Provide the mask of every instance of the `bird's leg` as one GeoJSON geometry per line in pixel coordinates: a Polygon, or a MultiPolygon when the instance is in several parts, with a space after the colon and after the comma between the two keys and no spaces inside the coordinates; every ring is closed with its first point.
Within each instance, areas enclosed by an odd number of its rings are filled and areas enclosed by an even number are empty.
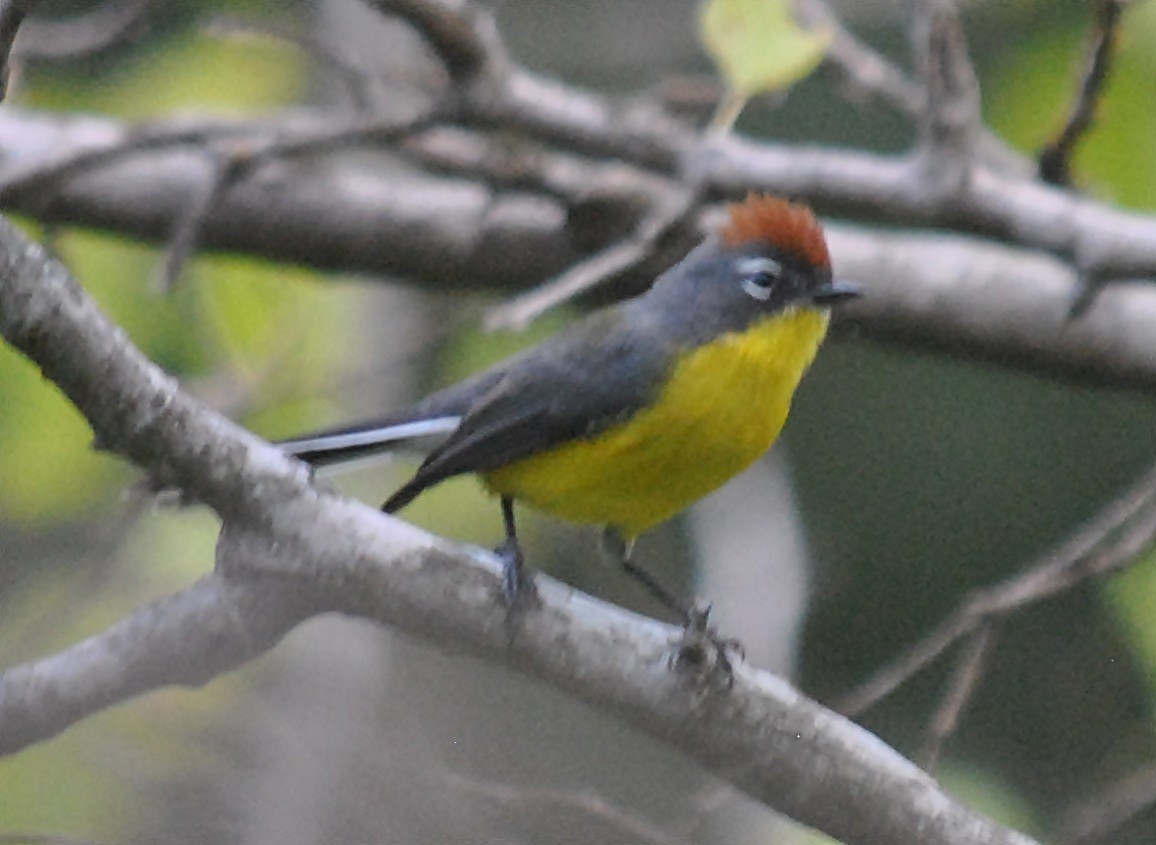
{"type": "Polygon", "coordinates": [[[513,498],[508,496],[501,496],[500,500],[505,532],[505,542],[494,551],[502,561],[503,568],[502,577],[503,594],[508,605],[512,606],[517,599],[520,591],[525,587],[524,560],[516,530],[513,498]]]}
{"type": "Polygon", "coordinates": [[[708,623],[712,605],[689,602],[674,594],[651,573],[632,560],[632,542],[628,541],[615,528],[607,527],[602,534],[602,547],[606,555],[621,565],[627,573],[645,587],[650,594],[664,606],[679,617],[684,626],[684,637],[678,653],[679,662],[685,664],[700,664],[704,662],[707,650],[713,651],[717,665],[729,682],[733,674],[732,654],[742,655],[742,645],[736,639],[723,637],[708,623]]]}
{"type": "Polygon", "coordinates": [[[603,551],[610,560],[622,566],[626,573],[640,583],[656,600],[686,623],[692,618],[692,608],[686,601],[672,592],[647,570],[632,560],[633,542],[625,539],[619,531],[608,526],[603,532],[601,542],[603,551]]]}

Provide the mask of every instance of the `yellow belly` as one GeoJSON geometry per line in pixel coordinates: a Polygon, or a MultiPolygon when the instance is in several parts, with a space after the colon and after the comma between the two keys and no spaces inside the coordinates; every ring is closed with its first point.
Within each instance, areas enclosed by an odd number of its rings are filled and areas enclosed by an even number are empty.
{"type": "Polygon", "coordinates": [[[571,521],[614,526],[628,537],[636,536],[680,511],[749,466],[771,446],[785,422],[795,388],[814,357],[827,328],[827,312],[798,309],[766,319],[742,334],[727,334],[687,355],[675,368],[655,404],[595,438],[574,442],[481,475],[488,489],[571,521]]]}

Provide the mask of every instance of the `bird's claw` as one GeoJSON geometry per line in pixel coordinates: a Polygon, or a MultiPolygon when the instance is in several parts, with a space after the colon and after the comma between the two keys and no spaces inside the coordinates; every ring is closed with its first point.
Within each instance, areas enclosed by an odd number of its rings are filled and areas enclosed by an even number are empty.
{"type": "Polygon", "coordinates": [[[712,606],[708,604],[697,604],[687,611],[682,636],[676,652],[675,666],[718,677],[729,687],[733,685],[735,660],[741,660],[746,656],[740,640],[721,636],[715,628],[708,623],[712,606]]]}

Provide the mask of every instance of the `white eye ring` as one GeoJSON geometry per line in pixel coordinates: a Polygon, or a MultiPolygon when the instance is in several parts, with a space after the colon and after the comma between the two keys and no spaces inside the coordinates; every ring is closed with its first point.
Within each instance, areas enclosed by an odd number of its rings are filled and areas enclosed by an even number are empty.
{"type": "Polygon", "coordinates": [[[761,257],[743,259],[736,263],[736,268],[743,276],[741,283],[743,291],[756,300],[763,301],[768,301],[772,293],[770,284],[759,281],[759,277],[770,277],[777,280],[783,269],[781,264],[773,259],[761,257]]]}

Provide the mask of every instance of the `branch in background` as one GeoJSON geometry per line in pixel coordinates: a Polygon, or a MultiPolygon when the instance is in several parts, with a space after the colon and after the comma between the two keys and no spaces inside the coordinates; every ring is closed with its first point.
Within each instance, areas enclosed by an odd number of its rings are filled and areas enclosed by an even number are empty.
{"type": "Polygon", "coordinates": [[[20,42],[12,55],[24,60],[59,61],[91,57],[120,44],[133,37],[141,28],[151,8],[153,0],[106,0],[91,11],[65,19],[30,19],[24,27],[20,42]]]}
{"type": "Polygon", "coordinates": [[[328,153],[351,145],[392,142],[424,129],[441,118],[440,111],[423,112],[414,118],[392,121],[373,117],[355,119],[347,124],[256,144],[238,139],[206,150],[209,170],[207,179],[199,185],[168,240],[159,275],[159,288],[166,293],[173,289],[185,264],[195,251],[202,231],[208,218],[229,191],[263,165],[288,159],[328,153]]]}
{"type": "Polygon", "coordinates": [[[459,86],[470,87],[482,77],[503,73],[506,63],[506,55],[491,11],[468,0],[365,0],[369,5],[405,21],[424,39],[445,69],[451,81],[459,86]]]}
{"type": "MultiPolygon", "coordinates": [[[[1056,139],[1044,147],[1039,156],[1038,167],[1039,176],[1043,181],[1066,187],[1071,183],[1071,159],[1079,142],[1093,124],[1097,107],[1108,78],[1117,40],[1118,27],[1125,0],[1096,0],[1094,28],[1088,52],[1087,64],[1076,100],[1065,124],[1056,139]]],[[[1084,267],[1081,263],[1081,283],[1073,298],[1070,310],[1073,319],[1078,319],[1085,314],[1104,287],[1105,279],[1095,266],[1084,267]]]]}
{"type": "Polygon", "coordinates": [[[1057,842],[1063,845],[1107,845],[1115,840],[1111,837],[1121,827],[1156,804],[1156,764],[1150,763],[1135,770],[1093,798],[1071,809],[1058,829],[1057,842]]]}
{"type": "Polygon", "coordinates": [[[177,220],[177,224],[166,244],[163,257],[159,267],[157,286],[161,292],[167,294],[174,290],[187,262],[197,250],[200,235],[206,219],[240,176],[245,164],[242,157],[220,153],[209,160],[210,173],[207,181],[189,203],[184,214],[177,220]]]}
{"type": "Polygon", "coordinates": [[[19,150],[7,159],[10,165],[0,176],[0,202],[8,207],[25,202],[42,213],[54,203],[57,194],[76,178],[131,158],[141,153],[188,147],[196,148],[222,138],[245,134],[246,127],[234,123],[215,121],[181,121],[152,126],[125,127],[108,122],[92,121],[57,128],[29,126],[30,133],[17,140],[40,148],[37,156],[25,158],[19,150]]]}
{"type": "Polygon", "coordinates": [[[643,219],[628,237],[573,266],[557,277],[512,299],[490,311],[485,324],[490,329],[523,329],[548,310],[570,301],[615,278],[654,264],[654,256],[661,253],[661,242],[671,239],[681,242],[688,240],[687,228],[693,238],[700,230],[696,224],[703,191],[691,189],[667,196],[643,219]]]}
{"type": "Polygon", "coordinates": [[[1079,321],[1069,321],[1069,306],[1079,281],[1075,270],[1053,258],[957,236],[899,234],[831,224],[826,227],[837,274],[863,284],[869,294],[841,307],[839,322],[858,335],[909,348],[924,349],[966,360],[980,360],[1068,381],[1156,392],[1156,286],[1144,283],[1118,283],[1105,289],[1093,308],[1079,321]]]}
{"type": "Polygon", "coordinates": [[[957,664],[943,696],[930,722],[924,746],[917,759],[926,771],[935,771],[947,740],[956,732],[962,712],[978,688],[995,635],[996,624],[990,623],[981,626],[963,643],[957,664]]]}
{"type": "MultiPolygon", "coordinates": [[[[828,30],[833,36],[823,63],[838,74],[850,99],[881,104],[903,115],[918,119],[924,114],[924,91],[903,70],[858,38],[846,28],[825,0],[798,0],[797,5],[801,18],[812,26],[828,30]]],[[[983,163],[1002,172],[1028,177],[1034,170],[1032,163],[984,126],[981,125],[977,151],[983,163]]]]}
{"type": "Polygon", "coordinates": [[[0,102],[7,96],[10,77],[10,59],[12,55],[16,36],[26,16],[40,0],[0,0],[0,102]]]}
{"type": "Polygon", "coordinates": [[[714,140],[705,151],[698,135],[650,101],[619,102],[512,67],[503,77],[504,83],[459,92],[464,120],[486,130],[516,131],[578,153],[612,158],[679,179],[689,158],[700,159],[703,183],[711,193],[738,197],[753,189],[787,194],[817,204],[820,210],[891,223],[959,229],[1049,251],[1073,260],[1086,274],[1100,278],[1156,277],[1156,219],[1122,213],[1109,207],[982,166],[974,167],[967,197],[945,190],[942,180],[928,180],[928,169],[906,159],[860,153],[758,143],[732,136],[714,140]]]}
{"type": "Polygon", "coordinates": [[[972,167],[976,164],[976,149],[983,125],[979,86],[971,60],[955,0],[918,0],[912,26],[915,60],[923,85],[920,153],[925,159],[925,179],[954,196],[967,193],[972,167]]]}
{"type": "Polygon", "coordinates": [[[923,111],[924,94],[920,87],[909,79],[903,70],[854,36],[844,25],[825,0],[800,0],[796,4],[801,21],[813,27],[824,29],[831,33],[831,41],[823,63],[838,72],[847,88],[859,98],[882,104],[902,114],[913,116],[923,111]]]}
{"type": "Polygon", "coordinates": [[[491,804],[517,812],[521,817],[531,810],[543,810],[552,813],[562,810],[580,813],[598,820],[612,830],[616,830],[624,840],[641,845],[691,845],[689,840],[674,836],[626,811],[602,796],[590,792],[505,785],[464,777],[451,771],[443,771],[430,784],[440,789],[448,788],[464,795],[481,797],[491,804]]]}
{"type": "Polygon", "coordinates": [[[531,141],[514,142],[479,132],[453,127],[438,127],[407,138],[398,149],[399,153],[431,172],[482,181],[493,188],[505,191],[534,191],[558,200],[567,207],[571,224],[584,231],[595,227],[600,236],[587,241],[592,244],[602,243],[638,222],[650,208],[662,203],[675,188],[669,179],[620,162],[591,159],[559,152],[531,141]]]}
{"type": "MultiPolygon", "coordinates": [[[[596,163],[553,151],[543,156],[530,150],[525,173],[508,178],[544,183],[551,197],[519,191],[494,192],[475,182],[403,176],[355,166],[301,167],[272,163],[234,187],[204,222],[199,239],[202,248],[247,252],[319,268],[414,279],[430,290],[518,291],[557,275],[609,243],[622,222],[636,220],[671,183],[621,164],[596,163]],[[635,179],[621,179],[621,194],[601,191],[619,173],[635,172],[635,179]],[[586,176],[600,189],[590,198],[581,191],[586,176]]],[[[958,236],[898,234],[830,224],[827,229],[837,272],[866,285],[871,293],[843,311],[859,332],[870,337],[1081,382],[1156,391],[1156,286],[1123,282],[1107,288],[1085,317],[1069,323],[1068,312],[1077,277],[1070,267],[1054,258],[958,236]]],[[[192,197],[208,182],[212,170],[201,152],[180,147],[127,158],[63,183],[46,212],[33,191],[8,201],[44,222],[98,227],[164,243],[192,197]]],[[[31,171],[45,150],[106,145],[131,134],[114,122],[92,118],[49,118],[10,111],[0,114],[0,145],[12,167],[31,171]]],[[[1145,236],[1156,267],[1156,223],[1089,203],[1084,219],[1139,247],[1145,236]]],[[[810,156],[742,148],[748,164],[810,182],[810,156]]],[[[436,135],[468,142],[437,144],[443,154],[452,147],[465,166],[494,145],[482,136],[438,130],[436,135]]],[[[1023,185],[1025,201],[1032,191],[1042,226],[1056,190],[1023,185]]],[[[296,138],[321,129],[306,115],[293,117],[296,138]]],[[[878,173],[881,191],[895,190],[895,170],[878,173]]],[[[713,160],[717,176],[738,179],[740,171],[713,160]]],[[[672,252],[689,250],[695,238],[689,231],[686,242],[669,245],[672,252]]],[[[624,283],[635,290],[654,278],[643,274],[624,283]]],[[[480,164],[478,172],[489,180],[494,167],[480,164]]],[[[238,137],[214,127],[213,138],[238,137]]],[[[417,132],[407,144],[434,136],[417,132]]],[[[274,134],[263,125],[258,136],[274,134]]]]}
{"type": "Polygon", "coordinates": [[[922,640],[870,679],[848,693],[835,706],[837,710],[850,716],[859,715],[935,660],[960,639],[977,634],[980,630],[1036,603],[1126,568],[1156,547],[1156,467],[1153,467],[1132,487],[1095,517],[1076,535],[1003,583],[977,591],[922,640]]]}
{"type": "MultiPolygon", "coordinates": [[[[467,180],[439,181],[344,165],[300,168],[269,165],[256,177],[235,186],[206,220],[199,235],[202,248],[247,252],[324,269],[423,279],[432,289],[507,289],[555,274],[582,257],[576,234],[566,228],[566,214],[556,201],[519,192],[498,194],[467,180]]],[[[47,210],[37,192],[23,189],[7,203],[48,221],[103,228],[164,244],[187,204],[186,198],[204,189],[212,170],[202,151],[177,146],[146,156],[126,156],[112,165],[62,183],[47,210]]],[[[58,149],[70,139],[79,146],[113,146],[120,128],[104,120],[27,118],[18,128],[8,121],[15,113],[0,113],[0,138],[17,138],[30,147],[58,149]]],[[[321,132],[325,125],[311,120],[308,125],[321,132]]]]}
{"type": "Polygon", "coordinates": [[[272,581],[232,582],[211,574],[185,590],[141,608],[105,631],[53,656],[7,670],[0,678],[0,754],[10,754],[53,736],[94,713],[160,687],[172,685],[199,686],[272,648],[294,626],[316,612],[316,602],[291,584],[272,581]]]}
{"type": "Polygon", "coordinates": [[[499,564],[492,555],[440,540],[364,505],[313,489],[303,466],[189,399],[124,337],[59,265],[14,228],[0,220],[0,334],[41,368],[87,418],[103,445],[212,506],[224,522],[213,575],[55,656],[9,670],[0,680],[0,741],[8,753],[59,732],[88,714],[163,684],[200,684],[269,648],[302,617],[333,610],[375,619],[433,644],[511,665],[661,740],[775,809],[848,843],[932,841],[946,845],[1033,845],[1030,840],[974,814],[947,797],[933,780],[868,733],[810,701],[775,676],[739,665],[731,685],[711,686],[671,668],[670,654],[681,635],[678,630],[582,596],[543,577],[537,577],[539,604],[512,617],[500,598],[499,564]]]}
{"type": "MultiPolygon", "coordinates": [[[[296,115],[272,121],[229,121],[176,119],[133,127],[93,120],[75,124],[75,136],[66,129],[50,153],[25,162],[19,154],[10,172],[0,176],[0,203],[11,206],[36,195],[34,206],[51,207],[58,193],[78,177],[150,153],[157,153],[186,148],[213,158],[224,156],[252,166],[277,160],[327,154],[362,146],[376,146],[395,143],[449,117],[450,112],[441,105],[404,115],[354,115],[335,118],[316,115],[296,115]],[[214,147],[228,144],[224,152],[214,147]]],[[[42,134],[28,141],[42,145],[50,140],[42,134]]]]}
{"type": "Polygon", "coordinates": [[[1071,159],[1077,145],[1093,124],[1097,107],[1109,76],[1118,36],[1118,27],[1126,0],[1095,0],[1094,23],[1079,89],[1065,124],[1056,137],[1041,150],[1038,161],[1039,176],[1046,182],[1062,186],[1071,185],[1071,159]]]}
{"type": "Polygon", "coordinates": [[[942,179],[929,179],[925,158],[898,158],[846,150],[834,150],[757,142],[731,134],[705,145],[698,135],[647,103],[617,103],[589,92],[518,71],[497,95],[465,103],[466,119],[477,126],[510,128],[578,153],[615,158],[677,178],[689,158],[699,158],[703,183],[712,195],[740,197],[750,190],[763,190],[809,201],[823,211],[868,220],[917,226],[957,229],[1048,251],[1073,260],[1085,271],[1106,278],[1156,277],[1156,219],[1118,211],[1102,204],[979,164],[972,168],[966,196],[951,192],[942,179]]]}
{"type": "MultiPolygon", "coordinates": [[[[399,0],[385,5],[409,10],[407,16],[452,63],[475,68],[477,60],[503,66],[500,73],[487,74],[490,84],[456,90],[465,120],[482,129],[519,132],[567,150],[612,158],[680,180],[689,159],[701,160],[702,182],[711,193],[738,197],[753,189],[787,194],[817,204],[820,210],[885,222],[958,229],[1050,251],[1073,261],[1088,278],[1107,279],[1156,276],[1156,220],[1132,215],[1007,174],[1004,167],[973,166],[966,196],[934,176],[951,170],[928,170],[927,161],[757,143],[734,137],[716,140],[704,151],[699,135],[648,100],[621,102],[538,76],[505,61],[492,21],[469,4],[452,0],[399,0]]],[[[931,74],[950,96],[931,111],[944,139],[967,148],[978,106],[978,96],[953,8],[946,0],[927,0],[931,22],[940,21],[928,37],[931,74]]]]}

